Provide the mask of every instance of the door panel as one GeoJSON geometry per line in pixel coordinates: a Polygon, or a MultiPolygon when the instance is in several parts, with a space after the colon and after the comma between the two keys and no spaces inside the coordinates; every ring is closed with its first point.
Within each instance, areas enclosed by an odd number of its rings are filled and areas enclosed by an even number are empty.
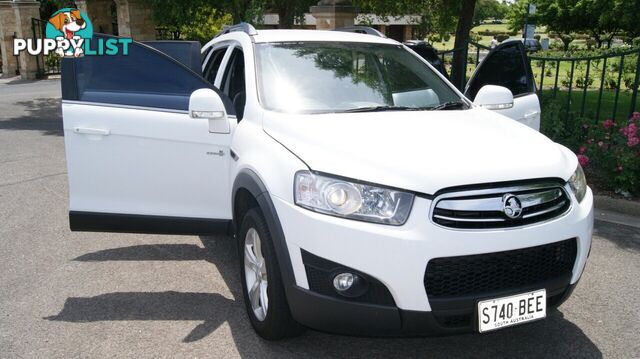
{"type": "Polygon", "coordinates": [[[539,131],[540,113],[540,105],[536,92],[530,64],[527,59],[525,49],[521,41],[508,41],[499,45],[491,51],[478,66],[466,86],[465,94],[472,102],[481,88],[486,85],[496,85],[508,88],[514,96],[514,103],[513,108],[495,111],[535,129],[539,131]]]}
{"type": "MultiPolygon", "coordinates": [[[[72,230],[160,233],[217,233],[225,229],[231,218],[228,174],[231,134],[209,134],[208,120],[191,118],[188,113],[189,97],[194,90],[201,88],[214,88],[201,77],[165,54],[139,43],[132,43],[129,48],[129,56],[90,56],[63,60],[63,118],[70,193],[70,213],[72,230]]],[[[234,108],[224,94],[220,94],[229,115],[235,115],[234,108]]]]}
{"type": "Polygon", "coordinates": [[[65,139],[71,194],[70,209],[75,211],[137,214],[202,218],[230,218],[230,201],[228,197],[228,159],[229,135],[209,133],[207,119],[192,119],[185,113],[158,112],[154,110],[108,107],[78,103],[63,103],[65,139]],[[220,150],[226,155],[220,156],[220,150]]]}

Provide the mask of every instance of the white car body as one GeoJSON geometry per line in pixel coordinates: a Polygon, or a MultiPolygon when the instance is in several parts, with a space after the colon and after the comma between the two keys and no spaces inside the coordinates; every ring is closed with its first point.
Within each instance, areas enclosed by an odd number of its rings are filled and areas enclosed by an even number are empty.
{"type": "MultiPolygon", "coordinates": [[[[425,267],[434,258],[474,255],[524,249],[576,238],[577,252],[568,284],[571,289],[579,281],[590,249],[593,224],[593,198],[590,189],[579,202],[568,182],[578,166],[575,154],[538,133],[540,109],[536,95],[515,97],[511,109],[491,111],[472,104],[469,110],[314,114],[283,113],[263,108],[258,93],[254,46],[259,43],[296,42],[346,42],[399,45],[393,40],[369,35],[322,31],[259,30],[256,35],[240,31],[225,33],[203,46],[203,52],[228,47],[212,84],[220,89],[234,46],[243,49],[245,73],[246,101],[242,122],[232,115],[220,120],[193,117],[187,111],[93,101],[71,96],[62,101],[69,180],[72,229],[81,230],[109,230],[125,232],[208,233],[204,225],[190,231],[189,220],[202,220],[215,226],[241,220],[234,217],[238,209],[237,194],[248,175],[260,183],[258,192],[246,186],[260,204],[271,202],[274,217],[281,227],[287,259],[279,258],[282,272],[292,316],[300,323],[320,329],[351,333],[407,333],[460,332],[456,329],[410,330],[401,318],[390,324],[359,323],[339,310],[340,316],[323,314],[323,319],[309,312],[310,307],[324,308],[312,292],[303,260],[303,250],[376,279],[386,287],[394,300],[393,311],[378,310],[380,323],[400,312],[428,315],[433,309],[425,289],[425,267]],[[436,203],[449,188],[493,184],[499,188],[541,179],[556,179],[571,203],[565,213],[548,220],[512,228],[482,229],[456,229],[436,224],[432,218],[436,203]],[[408,191],[416,195],[407,222],[398,226],[364,222],[315,212],[297,205],[293,189],[295,174],[309,170],[408,191]],[[144,217],[156,219],[149,224],[179,218],[175,228],[144,228],[133,222],[144,217]]],[[[351,302],[345,299],[345,311],[357,311],[351,302]]]]}

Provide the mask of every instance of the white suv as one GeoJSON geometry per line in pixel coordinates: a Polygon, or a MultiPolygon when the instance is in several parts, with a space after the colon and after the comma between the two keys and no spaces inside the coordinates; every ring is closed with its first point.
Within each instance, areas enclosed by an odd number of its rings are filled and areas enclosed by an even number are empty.
{"type": "Polygon", "coordinates": [[[64,60],[62,81],[64,129],[70,191],[70,222],[71,230],[208,235],[230,232],[237,241],[245,303],[252,326],[263,338],[278,339],[298,334],[304,326],[333,332],[368,335],[420,335],[488,331],[541,318],[568,297],[581,276],[590,250],[593,222],[593,198],[574,153],[530,128],[539,126],[539,103],[520,41],[492,51],[476,71],[464,96],[433,67],[402,44],[380,36],[335,31],[257,30],[245,24],[228,29],[203,47],[191,42],[132,43],[127,56],[91,56],[64,60]]]}

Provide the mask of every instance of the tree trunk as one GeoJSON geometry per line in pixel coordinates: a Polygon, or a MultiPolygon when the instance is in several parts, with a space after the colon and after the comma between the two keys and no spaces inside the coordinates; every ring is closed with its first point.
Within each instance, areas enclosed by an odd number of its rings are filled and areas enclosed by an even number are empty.
{"type": "Polygon", "coordinates": [[[291,12],[287,2],[283,2],[278,9],[279,21],[278,28],[283,29],[291,29],[293,26],[293,16],[292,12],[291,12]]]}
{"type": "Polygon", "coordinates": [[[457,87],[462,90],[464,89],[466,72],[466,59],[467,53],[466,42],[473,24],[473,17],[476,0],[462,0],[458,18],[459,18],[456,30],[454,48],[456,49],[460,49],[460,51],[455,51],[453,57],[451,79],[452,83],[457,87]]]}

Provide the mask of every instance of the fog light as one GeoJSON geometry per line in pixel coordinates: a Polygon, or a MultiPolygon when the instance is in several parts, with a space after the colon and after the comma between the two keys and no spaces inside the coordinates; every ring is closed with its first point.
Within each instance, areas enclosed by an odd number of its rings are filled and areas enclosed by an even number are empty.
{"type": "Polygon", "coordinates": [[[333,284],[335,289],[339,292],[343,292],[349,290],[352,286],[354,282],[354,275],[351,273],[340,273],[335,276],[333,280],[333,284]]]}

